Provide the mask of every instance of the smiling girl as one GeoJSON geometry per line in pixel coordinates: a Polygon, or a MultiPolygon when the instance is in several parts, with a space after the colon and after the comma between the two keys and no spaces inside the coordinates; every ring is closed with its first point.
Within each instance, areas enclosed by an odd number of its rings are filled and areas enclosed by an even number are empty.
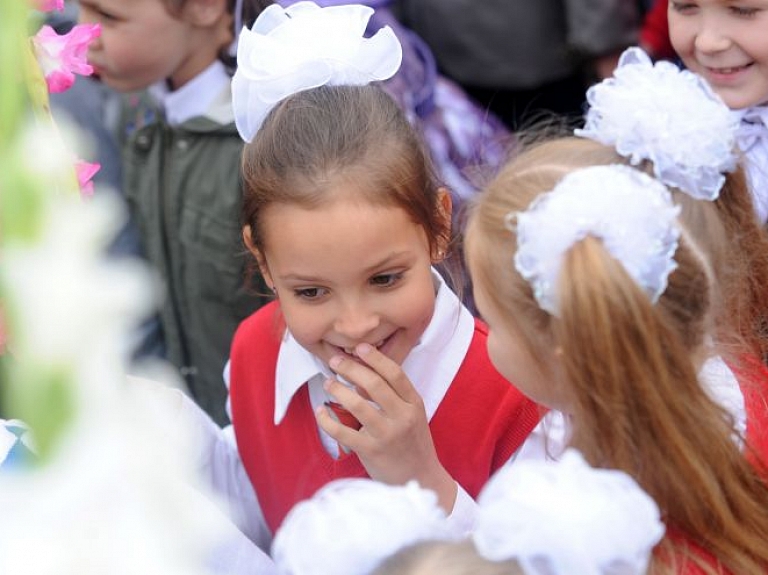
{"type": "Polygon", "coordinates": [[[704,77],[713,89],[731,109],[738,111],[742,119],[739,146],[745,155],[745,165],[748,173],[754,206],[758,218],[763,225],[768,221],[768,106],[768,35],[768,0],[694,0],[671,0],[669,4],[668,18],[671,43],[686,67],[704,77]]]}
{"type": "Polygon", "coordinates": [[[243,236],[276,300],[243,322],[235,335],[231,357],[231,396],[234,427],[240,453],[272,533],[292,506],[335,478],[367,476],[392,485],[414,480],[433,490],[459,530],[471,525],[474,498],[492,473],[513,455],[539,418],[538,409],[495,371],[486,353],[486,327],[472,316],[432,266],[445,258],[450,246],[451,205],[449,192],[436,184],[422,144],[400,108],[380,87],[369,82],[391,76],[400,64],[400,46],[386,27],[367,40],[361,36],[372,9],[357,5],[322,8],[305,1],[286,9],[272,7],[242,36],[239,67],[233,83],[236,118],[246,145],[243,162],[246,191],[243,236]]]}

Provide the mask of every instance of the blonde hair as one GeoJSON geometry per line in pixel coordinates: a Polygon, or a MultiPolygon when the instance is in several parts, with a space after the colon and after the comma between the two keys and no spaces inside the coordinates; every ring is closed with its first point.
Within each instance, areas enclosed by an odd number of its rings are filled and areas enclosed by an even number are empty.
{"type": "Polygon", "coordinates": [[[452,542],[444,541],[425,541],[404,548],[387,559],[369,575],[524,575],[523,571],[514,560],[496,562],[488,560],[479,555],[471,541],[452,542]]]}
{"type": "MultiPolygon", "coordinates": [[[[630,474],[659,504],[671,535],[661,544],[669,552],[657,554],[652,572],[674,572],[670,565],[678,559],[702,562],[676,533],[710,551],[725,567],[736,573],[759,573],[768,566],[768,488],[733,440],[732,418],[706,394],[698,380],[694,355],[701,349],[709,332],[715,294],[710,268],[691,238],[696,235],[684,230],[675,257],[678,267],[670,276],[667,288],[655,306],[596,238],[588,237],[574,244],[566,254],[560,276],[558,319],[540,309],[530,287],[515,269],[516,236],[505,225],[505,215],[526,209],[537,196],[552,189],[566,173],[586,166],[626,162],[605,146],[579,138],[562,138],[531,147],[508,163],[472,206],[465,244],[473,281],[516,334],[545,373],[554,347],[561,349],[560,364],[568,389],[573,425],[572,445],[581,450],[591,465],[620,469],[630,474]]],[[[725,242],[726,226],[715,224],[710,233],[725,242]]]]}

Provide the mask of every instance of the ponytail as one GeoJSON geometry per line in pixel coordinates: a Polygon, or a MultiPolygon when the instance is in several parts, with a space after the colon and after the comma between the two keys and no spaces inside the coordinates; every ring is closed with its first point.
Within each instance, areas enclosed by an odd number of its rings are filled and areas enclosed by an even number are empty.
{"type": "MultiPolygon", "coordinates": [[[[588,237],[574,245],[564,260],[560,282],[560,316],[552,321],[553,339],[562,351],[562,370],[573,394],[571,414],[575,423],[571,444],[583,452],[592,465],[619,469],[631,474],[660,505],[672,534],[679,533],[711,552],[733,573],[760,572],[768,563],[768,514],[755,512],[757,501],[768,502],[768,490],[733,440],[733,423],[729,414],[709,397],[697,378],[698,367],[692,360],[692,350],[701,348],[707,328],[711,278],[702,259],[684,237],[674,257],[678,264],[662,297],[654,304],[596,238],[588,237]]],[[[672,559],[702,562],[695,552],[683,551],[687,545],[674,541],[675,552],[656,558],[666,566],[672,559]]]]}

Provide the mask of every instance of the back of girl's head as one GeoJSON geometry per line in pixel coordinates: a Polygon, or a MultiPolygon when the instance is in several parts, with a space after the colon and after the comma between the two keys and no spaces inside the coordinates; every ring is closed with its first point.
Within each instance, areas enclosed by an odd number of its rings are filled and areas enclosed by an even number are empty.
{"type": "Polygon", "coordinates": [[[338,199],[351,189],[355,196],[347,199],[403,208],[415,223],[423,228],[434,252],[450,232],[446,218],[441,218],[437,183],[422,141],[394,100],[377,85],[359,86],[325,86],[297,93],[278,104],[269,114],[254,138],[245,148],[243,162],[245,186],[244,223],[251,226],[253,245],[263,251],[263,239],[259,233],[259,223],[265,209],[272,203],[295,204],[309,208],[338,199]]]}
{"type": "MultiPolygon", "coordinates": [[[[553,331],[552,316],[540,308],[533,295],[533,290],[515,268],[513,261],[517,246],[514,234],[509,232],[506,215],[524,211],[538,195],[551,191],[566,174],[585,167],[627,163],[611,148],[583,138],[564,137],[533,144],[509,162],[472,207],[466,240],[474,281],[488,288],[486,294],[496,308],[515,320],[515,329],[521,330],[525,340],[537,343],[531,351],[542,361],[550,361],[542,353],[552,341],[553,331]]],[[[708,266],[698,253],[693,254],[688,242],[683,242],[682,257],[687,259],[691,255],[691,267],[679,266],[664,297],[664,308],[691,354],[702,344],[707,326],[711,287],[708,282],[708,266]],[[675,290],[677,277],[683,285],[694,285],[698,288],[693,295],[688,289],[675,290]]],[[[600,268],[603,273],[622,273],[621,269],[605,269],[589,242],[585,243],[578,256],[586,259],[585,266],[600,268]]],[[[722,229],[714,224],[711,233],[722,238],[722,229]]],[[[566,288],[564,295],[569,297],[571,290],[566,288]]],[[[574,269],[577,274],[588,268],[574,269]]],[[[628,289],[635,287],[630,283],[628,289]]]]}
{"type": "Polygon", "coordinates": [[[585,128],[574,132],[619,151],[622,162],[637,165],[673,189],[676,202],[683,207],[682,221],[708,257],[717,278],[717,286],[722,296],[715,314],[717,319],[716,341],[727,348],[730,361],[738,360],[746,352],[768,359],[768,290],[763,289],[768,282],[768,235],[758,223],[738,153],[737,139],[739,120],[716,94],[702,77],[667,62],[653,62],[640,48],[630,48],[621,55],[613,76],[593,85],[587,92],[589,107],[585,116],[585,128]]]}
{"type": "MultiPolygon", "coordinates": [[[[232,33],[232,38],[236,38],[243,26],[250,27],[265,8],[275,3],[273,0],[226,0],[226,12],[231,15],[232,21],[231,27],[232,33]]],[[[169,14],[175,17],[180,17],[185,6],[190,0],[161,0],[169,14]]],[[[230,51],[228,47],[224,47],[219,54],[219,60],[232,72],[236,66],[236,56],[230,51]]]]}
{"type": "Polygon", "coordinates": [[[574,426],[571,444],[582,450],[590,464],[626,470],[658,502],[670,525],[705,542],[725,564],[741,566],[734,572],[747,572],[767,549],[745,552],[745,541],[755,542],[738,521],[733,501],[762,533],[768,528],[765,518],[755,519],[753,502],[765,497],[766,490],[732,440],[732,418],[705,393],[697,378],[696,354],[701,350],[710,327],[714,283],[707,258],[678,219],[681,234],[674,255],[676,267],[667,278],[667,285],[655,304],[598,238],[588,235],[564,251],[557,287],[557,317],[542,309],[532,287],[515,267],[518,248],[515,225],[509,225],[508,215],[526,211],[535,199],[552,190],[566,175],[585,167],[613,163],[605,146],[576,138],[567,138],[534,146],[513,159],[481,194],[471,212],[465,245],[473,280],[496,311],[506,317],[510,332],[517,334],[546,374],[553,347],[559,349],[558,361],[566,385],[574,426]],[[728,533],[727,537],[713,531],[714,517],[728,533]],[[722,494],[739,493],[728,500],[722,494]]]}
{"type": "Polygon", "coordinates": [[[471,541],[458,542],[436,541],[426,541],[404,548],[381,563],[370,575],[525,575],[517,563],[511,560],[498,562],[488,560],[479,555],[471,541]]]}

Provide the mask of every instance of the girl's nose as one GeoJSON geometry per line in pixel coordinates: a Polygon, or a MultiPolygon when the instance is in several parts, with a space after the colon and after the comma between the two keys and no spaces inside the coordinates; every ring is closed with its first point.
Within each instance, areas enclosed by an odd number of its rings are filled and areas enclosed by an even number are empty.
{"type": "Polygon", "coordinates": [[[728,49],[731,45],[731,40],[728,34],[715,22],[704,21],[699,29],[695,39],[695,47],[697,51],[705,53],[719,52],[728,49]]]}
{"type": "Polygon", "coordinates": [[[352,342],[357,343],[366,340],[366,336],[379,326],[380,321],[378,313],[373,310],[367,309],[362,305],[357,304],[347,306],[340,312],[335,321],[334,326],[335,331],[352,342]]]}

